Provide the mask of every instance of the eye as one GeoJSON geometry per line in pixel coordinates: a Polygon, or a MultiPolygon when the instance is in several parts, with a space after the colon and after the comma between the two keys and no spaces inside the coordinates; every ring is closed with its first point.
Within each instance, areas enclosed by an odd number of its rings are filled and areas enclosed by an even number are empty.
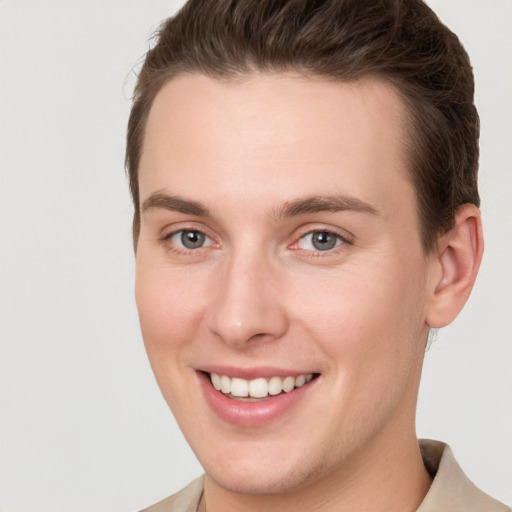
{"type": "Polygon", "coordinates": [[[198,230],[192,229],[183,229],[170,234],[165,238],[168,240],[176,247],[182,249],[192,250],[201,248],[205,246],[209,246],[213,244],[213,241],[204,233],[198,230]]]}
{"type": "Polygon", "coordinates": [[[313,231],[306,234],[299,239],[297,246],[299,249],[319,251],[327,251],[335,248],[346,242],[339,234],[329,231],[313,231]]]}

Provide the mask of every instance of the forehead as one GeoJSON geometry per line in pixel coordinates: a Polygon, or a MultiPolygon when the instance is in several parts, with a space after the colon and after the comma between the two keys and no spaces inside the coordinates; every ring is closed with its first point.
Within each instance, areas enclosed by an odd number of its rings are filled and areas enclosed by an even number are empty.
{"type": "Polygon", "coordinates": [[[393,194],[402,188],[410,193],[404,142],[406,113],[404,105],[392,86],[375,79],[367,79],[351,82],[337,82],[324,79],[281,74],[260,74],[236,80],[222,81],[196,74],[177,77],[169,82],[157,93],[148,118],[139,172],[140,200],[159,190],[166,189],[175,194],[205,193],[205,198],[212,198],[212,193],[229,195],[233,191],[244,200],[258,200],[259,195],[277,203],[297,195],[337,192],[355,196],[368,202],[381,202],[386,193],[393,194]]]}

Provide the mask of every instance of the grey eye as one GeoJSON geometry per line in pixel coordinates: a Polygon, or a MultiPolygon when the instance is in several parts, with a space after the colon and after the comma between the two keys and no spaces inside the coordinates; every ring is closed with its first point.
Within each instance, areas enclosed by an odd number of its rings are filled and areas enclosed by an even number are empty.
{"type": "Polygon", "coordinates": [[[312,236],[312,243],[316,250],[327,250],[331,249],[335,247],[339,237],[331,233],[325,232],[315,232],[312,236]]]}
{"type": "Polygon", "coordinates": [[[327,231],[314,231],[309,233],[308,233],[302,237],[299,242],[299,247],[304,250],[327,251],[332,249],[342,244],[344,241],[341,236],[333,232],[327,231]]]}
{"type": "Polygon", "coordinates": [[[194,249],[202,247],[204,245],[206,238],[205,234],[199,231],[193,230],[182,230],[181,233],[180,239],[183,246],[188,249],[194,249]]]}
{"type": "Polygon", "coordinates": [[[178,249],[187,250],[192,250],[214,245],[213,240],[201,231],[194,229],[183,229],[167,235],[166,240],[170,241],[171,245],[178,249]]]}

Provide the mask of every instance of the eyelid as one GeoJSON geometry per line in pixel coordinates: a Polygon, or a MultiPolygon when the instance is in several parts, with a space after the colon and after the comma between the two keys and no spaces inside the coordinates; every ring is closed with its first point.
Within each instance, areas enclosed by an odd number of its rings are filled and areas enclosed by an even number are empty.
{"type": "Polygon", "coordinates": [[[162,235],[162,239],[169,239],[171,238],[178,233],[185,231],[194,231],[200,233],[209,238],[211,238],[205,231],[205,230],[195,227],[181,227],[177,229],[173,229],[162,235]]]}
{"type": "Polygon", "coordinates": [[[302,228],[294,238],[294,242],[289,247],[294,250],[307,252],[317,254],[322,254],[326,255],[334,253],[343,246],[352,244],[354,240],[354,236],[350,233],[344,230],[330,226],[322,225],[324,226],[315,226],[313,227],[309,226],[302,228]],[[325,250],[305,249],[298,247],[299,242],[307,236],[315,233],[329,233],[339,238],[343,242],[330,249],[325,250]]]}
{"type": "Polygon", "coordinates": [[[193,221],[179,221],[166,224],[160,230],[160,238],[164,239],[169,238],[173,235],[181,231],[196,231],[202,233],[212,239],[216,238],[212,234],[210,229],[206,227],[201,223],[197,223],[193,221]]]}
{"type": "Polygon", "coordinates": [[[198,253],[202,250],[211,248],[212,247],[219,247],[219,244],[212,235],[209,234],[207,230],[202,227],[188,223],[185,223],[178,226],[174,225],[168,226],[162,230],[162,234],[160,240],[165,246],[167,250],[181,254],[187,254],[198,253]],[[208,241],[206,244],[195,249],[186,248],[186,247],[177,246],[171,243],[171,239],[176,235],[185,231],[189,231],[201,233],[208,241]]]}

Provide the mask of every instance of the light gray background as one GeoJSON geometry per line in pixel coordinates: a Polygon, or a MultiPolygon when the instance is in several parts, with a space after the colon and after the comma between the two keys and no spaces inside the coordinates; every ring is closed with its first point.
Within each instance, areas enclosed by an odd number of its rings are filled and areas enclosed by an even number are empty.
{"type": "MultiPolygon", "coordinates": [[[[134,511],[182,487],[202,470],[181,436],[155,384],[142,345],[133,296],[134,264],[130,236],[131,206],[123,169],[124,136],[134,78],[131,69],[148,48],[148,34],[182,2],[157,0],[0,0],[1,282],[1,464],[0,509],[4,512],[55,512],[134,511]]],[[[482,124],[481,186],[487,251],[475,291],[459,320],[442,332],[427,356],[418,414],[418,435],[449,441],[462,466],[479,487],[512,505],[512,214],[511,94],[512,88],[512,2],[508,0],[431,0],[432,5],[447,24],[459,34],[474,62],[482,124]]]]}

